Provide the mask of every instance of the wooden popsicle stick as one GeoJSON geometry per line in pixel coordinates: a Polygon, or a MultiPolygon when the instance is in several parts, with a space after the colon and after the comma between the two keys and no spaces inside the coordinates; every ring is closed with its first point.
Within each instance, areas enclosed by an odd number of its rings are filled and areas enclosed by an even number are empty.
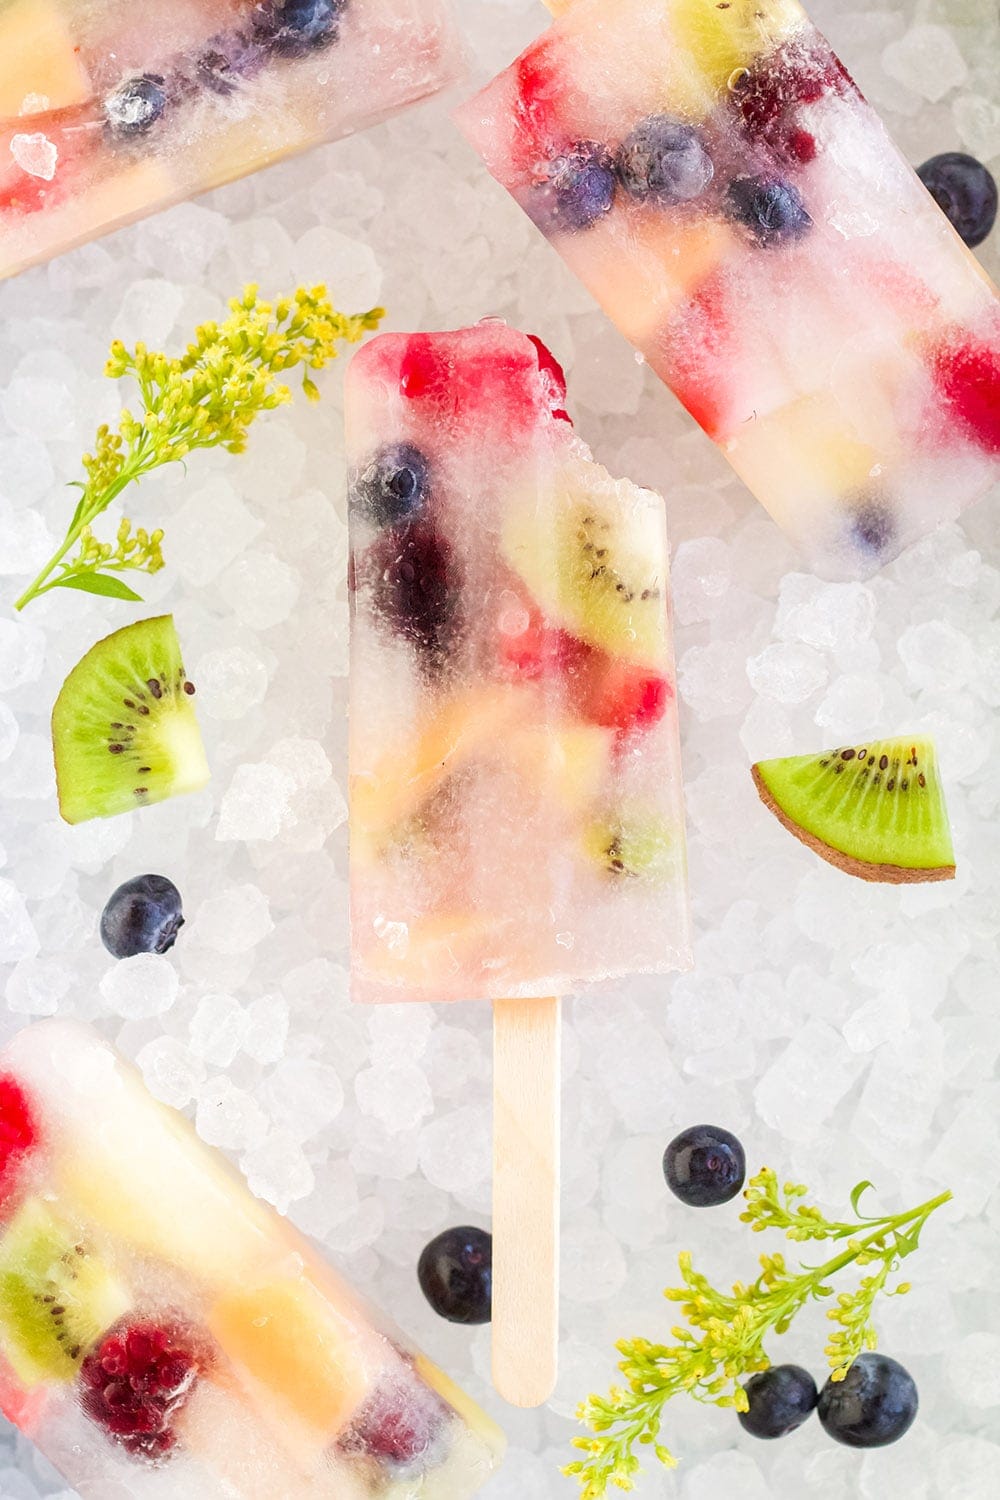
{"type": "Polygon", "coordinates": [[[508,1402],[519,1407],[540,1407],[553,1392],[557,1375],[559,1280],[561,1047],[560,1002],[555,998],[494,1001],[494,1122],[492,1365],[495,1388],[508,1402]]]}

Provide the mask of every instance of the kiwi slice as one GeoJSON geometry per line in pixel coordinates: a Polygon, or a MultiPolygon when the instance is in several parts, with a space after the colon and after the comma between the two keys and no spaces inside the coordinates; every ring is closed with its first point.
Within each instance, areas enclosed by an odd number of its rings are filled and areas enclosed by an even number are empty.
{"type": "Polygon", "coordinates": [[[825,859],[846,872],[866,880],[899,884],[950,879],[956,874],[950,827],[933,744],[929,740],[908,738],[876,741],[808,756],[789,757],[760,762],[751,769],[761,799],[789,831],[825,859]]]}
{"type": "Polygon", "coordinates": [[[671,22],[677,42],[689,51],[697,67],[713,89],[723,89],[738,70],[744,70],[760,55],[803,26],[805,19],[797,0],[676,0],[671,9],[671,22]]]}
{"type": "Polygon", "coordinates": [[[534,488],[514,498],[506,516],[501,545],[506,559],[522,579],[549,620],[608,653],[659,668],[668,655],[667,605],[668,560],[664,511],[659,496],[623,481],[617,483],[593,462],[578,461],[558,471],[553,494],[541,494],[534,488]]]}
{"type": "Polygon", "coordinates": [[[131,1301],[125,1288],[77,1234],[40,1199],[28,1199],[0,1239],[0,1347],[22,1384],[29,1389],[46,1381],[71,1380],[85,1354],[127,1310],[131,1301]]]}
{"type": "Polygon", "coordinates": [[[630,810],[622,815],[609,818],[591,825],[584,834],[584,846],[589,857],[611,877],[618,879],[636,879],[661,884],[670,878],[676,866],[676,845],[666,825],[656,816],[644,817],[640,810],[630,810]]]}
{"type": "Polygon", "coordinates": [[[111,816],[203,787],[210,775],[192,701],[195,688],[186,676],[172,616],[163,616],[131,624],[95,644],[66,678],[53,710],[52,731],[60,810],[68,823],[111,816]]]}

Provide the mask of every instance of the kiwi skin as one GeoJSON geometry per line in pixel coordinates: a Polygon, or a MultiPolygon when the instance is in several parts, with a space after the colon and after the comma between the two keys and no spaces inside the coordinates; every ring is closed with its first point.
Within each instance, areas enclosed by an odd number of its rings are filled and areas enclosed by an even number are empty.
{"type": "MultiPolygon", "coordinates": [[[[782,807],[767,784],[759,763],[752,766],[751,772],[757,792],[765,806],[791,834],[826,861],[843,872],[870,883],[881,883],[898,885],[937,882],[954,879],[956,872],[955,863],[944,863],[932,866],[902,866],[897,864],[867,861],[836,848],[796,822],[782,807]]],[[[846,751],[830,751],[829,755],[831,760],[840,755],[846,755],[846,751]]],[[[809,757],[820,764],[822,757],[809,757]]]]}

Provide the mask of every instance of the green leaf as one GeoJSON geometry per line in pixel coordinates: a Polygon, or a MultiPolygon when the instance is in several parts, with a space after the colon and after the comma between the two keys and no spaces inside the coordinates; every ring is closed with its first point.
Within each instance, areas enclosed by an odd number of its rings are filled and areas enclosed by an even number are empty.
{"type": "Polygon", "coordinates": [[[52,587],[70,588],[97,595],[111,597],[132,602],[142,602],[141,597],[120,579],[112,575],[93,573],[86,573],[73,575],[56,581],[52,587]]]}
{"type": "Polygon", "coordinates": [[[850,1195],[850,1201],[853,1212],[859,1217],[866,1217],[860,1214],[859,1207],[860,1200],[866,1191],[874,1188],[874,1184],[870,1180],[865,1180],[858,1183],[853,1189],[850,1195]]]}

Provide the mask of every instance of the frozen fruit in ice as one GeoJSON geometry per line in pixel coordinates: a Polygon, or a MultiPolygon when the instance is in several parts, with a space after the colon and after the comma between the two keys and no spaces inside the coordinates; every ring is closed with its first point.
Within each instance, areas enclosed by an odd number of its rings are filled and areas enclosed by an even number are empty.
{"type": "Polygon", "coordinates": [[[506,675],[525,680],[531,680],[556,675],[575,676],[579,666],[590,654],[590,649],[579,638],[560,628],[549,624],[537,609],[515,602],[508,608],[502,606],[498,621],[498,658],[506,675]]]}
{"type": "Polygon", "coordinates": [[[113,132],[121,136],[138,136],[150,130],[163,115],[167,105],[166,81],[161,75],[149,73],[128,79],[107,96],[104,106],[106,118],[113,132]]]}
{"type": "Polygon", "coordinates": [[[451,645],[455,627],[459,594],[455,564],[449,548],[432,523],[418,520],[382,533],[357,566],[356,581],[370,581],[374,613],[397,635],[413,643],[428,664],[439,664],[451,645]]]}
{"type": "Polygon", "coordinates": [[[933,367],[937,385],[949,412],[971,438],[988,453],[1000,455],[1000,326],[991,343],[961,336],[949,339],[935,352],[933,367]]]}
{"type": "Polygon", "coordinates": [[[885,1447],[901,1438],[913,1423],[918,1409],[918,1393],[914,1380],[902,1365],[879,1352],[862,1352],[840,1382],[830,1378],[821,1391],[817,1408],[820,1421],[827,1434],[838,1442],[857,1448],[885,1447]]]}
{"type": "Polygon", "coordinates": [[[23,1089],[16,1079],[8,1075],[0,1074],[0,1211],[5,1209],[17,1192],[26,1160],[38,1141],[38,1126],[33,1109],[23,1089]]]}
{"type": "Polygon", "coordinates": [[[811,228],[812,222],[797,187],[792,183],[766,177],[741,177],[729,183],[726,194],[727,209],[733,218],[750,230],[760,246],[765,247],[800,238],[811,228]]]}
{"type": "Polygon", "coordinates": [[[917,168],[917,173],[941,209],[968,246],[975,247],[984,241],[991,231],[996,220],[998,207],[998,191],[996,181],[987,167],[972,156],[961,152],[945,152],[930,158],[917,168]]]}
{"type": "Polygon", "coordinates": [[[211,1332],[232,1363],[257,1407],[276,1423],[294,1422],[301,1430],[328,1440],[342,1428],[357,1408],[365,1389],[365,1372],[341,1320],[331,1312],[330,1305],[306,1276],[258,1284],[238,1284],[227,1290],[211,1305],[207,1320],[211,1332]]]}
{"type": "Polygon", "coordinates": [[[579,666],[576,692],[581,714],[594,723],[626,733],[650,728],[662,718],[672,694],[671,683],[662,673],[651,671],[594,650],[579,666]]]}
{"type": "Polygon", "coordinates": [[[605,148],[591,141],[576,141],[548,160],[542,178],[532,186],[525,207],[533,220],[545,233],[574,232],[588,229],[611,208],[615,193],[616,182],[612,158],[605,148]]]}
{"type": "Polygon", "coordinates": [[[53,709],[52,732],[60,811],[69,823],[113,815],[203,787],[210,777],[193,703],[194,685],[187,679],[172,616],[162,616],[129,625],[94,645],[66,678],[53,709]]]}
{"type": "Polygon", "coordinates": [[[438,1394],[422,1382],[408,1366],[403,1366],[404,1374],[387,1373],[365,1401],[337,1445],[342,1453],[358,1457],[370,1457],[393,1469],[398,1478],[414,1478],[440,1461],[449,1414],[448,1408],[438,1394]]]}
{"type": "Polygon", "coordinates": [[[533,335],[528,335],[529,340],[536,350],[539,368],[542,373],[550,381],[552,414],[558,419],[572,422],[565,405],[567,396],[567,384],[565,374],[562,366],[542,340],[533,335]]]}
{"type": "Polygon", "coordinates": [[[887,502],[873,497],[853,502],[850,512],[850,533],[863,550],[875,556],[881,556],[887,551],[896,534],[896,522],[893,510],[887,502]]]}
{"type": "Polygon", "coordinates": [[[80,1404],[86,1415],[135,1458],[153,1462],[167,1455],[177,1442],[173,1422],[185,1404],[205,1362],[191,1334],[182,1324],[129,1319],[116,1326],[84,1360],[80,1370],[80,1404]]]}
{"type": "Polygon", "coordinates": [[[703,73],[708,84],[721,92],[727,87],[734,72],[745,67],[759,54],[770,52],[777,43],[802,25],[802,10],[794,0],[716,0],[677,0],[670,6],[670,19],[677,42],[690,53],[692,63],[703,73]]]}
{"type": "Polygon", "coordinates": [[[267,55],[265,44],[258,36],[240,32],[221,34],[211,40],[197,59],[196,68],[198,81],[215,92],[224,95],[230,94],[240,86],[241,82],[257,73],[263,65],[267,55]]]}
{"type": "Polygon", "coordinates": [[[712,179],[714,168],[702,135],[694,126],[665,115],[653,115],[641,121],[620,146],[615,160],[618,180],[633,199],[668,205],[690,202],[702,194],[712,179]]]}
{"type": "Polygon", "coordinates": [[[380,448],[352,480],[351,502],[361,507],[377,525],[394,525],[411,517],[428,502],[430,487],[430,471],[427,459],[415,445],[403,442],[380,448]]]}
{"type": "Polygon", "coordinates": [[[749,1404],[748,1409],[738,1413],[740,1423],[748,1433],[762,1439],[773,1439],[789,1434],[805,1422],[815,1408],[818,1400],[817,1386],[812,1376],[800,1366],[787,1364],[774,1366],[752,1375],[743,1385],[749,1404]]]}
{"type": "Polygon", "coordinates": [[[462,1324],[482,1324],[490,1321],[492,1302],[492,1238],[489,1232],[475,1227],[463,1226],[444,1231],[427,1244],[421,1254],[418,1265],[418,1278],[422,1291],[435,1312],[449,1321],[462,1324]]]}
{"type": "Polygon", "coordinates": [[[341,19],[348,0],[268,0],[258,7],[255,19],[255,30],[278,55],[297,58],[337,41],[341,19]]]}
{"type": "Polygon", "coordinates": [[[854,90],[853,82],[835,55],[827,49],[806,47],[789,43],[734,74],[729,84],[729,96],[744,129],[751,139],[763,141],[771,150],[788,159],[802,163],[813,160],[817,150],[815,138],[803,125],[799,112],[800,106],[812,104],[827,94],[854,90]]]}
{"type": "Polygon", "coordinates": [[[868,742],[811,755],[788,757],[757,763],[751,770],[761,799],[789,831],[831,864],[864,880],[897,884],[954,879],[955,861],[950,828],[933,742],[914,738],[868,742]]]}
{"type": "Polygon", "coordinates": [[[514,496],[504,521],[502,548],[507,559],[549,621],[589,644],[631,661],[659,668],[664,653],[664,596],[668,570],[662,501],[651,492],[630,488],[631,505],[626,506],[621,485],[603,489],[592,465],[570,461],[553,479],[553,493],[543,506],[533,485],[520,500],[514,496]]]}
{"type": "Polygon", "coordinates": [[[115,958],[126,958],[141,953],[163,953],[172,947],[184,920],[180,894],[176,886],[164,876],[147,874],[133,878],[119,886],[108,900],[101,917],[100,934],[105,947],[115,958]]]}
{"type": "Polygon", "coordinates": [[[129,1295],[116,1276],[75,1228],[52,1211],[40,1198],[28,1198],[4,1230],[0,1245],[0,1350],[28,1389],[49,1380],[71,1381],[83,1356],[129,1308],[129,1295]]]}
{"type": "Polygon", "coordinates": [[[677,876],[678,841],[660,818],[640,807],[629,807],[596,822],[584,830],[583,847],[586,855],[600,871],[617,881],[641,881],[657,885],[677,876]]]}
{"type": "Polygon", "coordinates": [[[27,101],[44,99],[46,109],[56,110],[85,102],[90,95],[90,80],[72,29],[73,21],[60,0],[12,0],[0,8],[0,119],[18,119],[27,101]]]}
{"type": "Polygon", "coordinates": [[[717,1206],[728,1202],[742,1190],[746,1168],[744,1150],[739,1140],[729,1131],[713,1125],[699,1125],[684,1130],[669,1143],[663,1157],[664,1176],[672,1192],[687,1205],[697,1207],[717,1206]]]}

